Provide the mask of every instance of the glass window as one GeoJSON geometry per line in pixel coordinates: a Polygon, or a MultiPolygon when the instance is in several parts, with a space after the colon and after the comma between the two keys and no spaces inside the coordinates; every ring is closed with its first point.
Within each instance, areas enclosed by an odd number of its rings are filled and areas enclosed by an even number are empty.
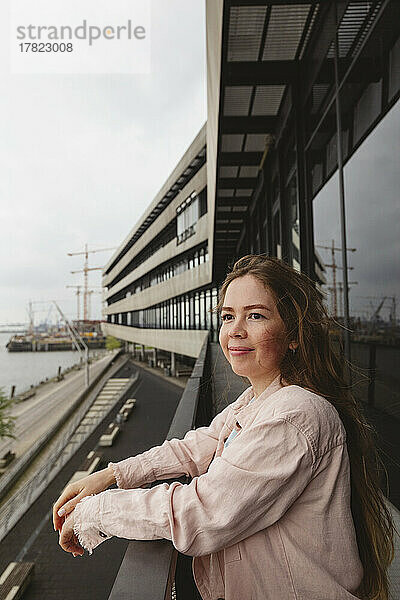
{"type": "Polygon", "coordinates": [[[400,36],[390,52],[389,61],[390,66],[389,69],[389,100],[391,100],[395,94],[399,91],[400,85],[400,36]]]}
{"type": "Polygon", "coordinates": [[[191,328],[190,315],[190,305],[189,298],[186,294],[185,299],[185,329],[189,329],[191,328]]]}
{"type": "Polygon", "coordinates": [[[280,217],[280,211],[281,210],[277,209],[273,216],[273,244],[272,253],[274,257],[281,258],[282,256],[281,234],[280,217]]]}
{"type": "Polygon", "coordinates": [[[211,313],[209,312],[211,307],[211,290],[206,290],[205,302],[206,318],[206,329],[210,329],[211,327],[211,313]]]}
{"type": "Polygon", "coordinates": [[[289,234],[289,259],[290,263],[295,269],[300,270],[300,238],[298,208],[297,185],[297,178],[296,173],[294,173],[286,190],[288,218],[289,234]]]}
{"type": "Polygon", "coordinates": [[[367,87],[356,105],[354,112],[354,142],[357,142],[380,113],[381,108],[382,80],[376,83],[372,83],[367,87]]]}
{"type": "MultiPolygon", "coordinates": [[[[400,172],[398,165],[400,130],[400,101],[397,102],[359,147],[344,168],[346,221],[347,231],[350,329],[352,340],[351,349],[352,361],[359,367],[367,370],[372,356],[379,375],[376,379],[374,403],[377,408],[390,414],[393,407],[398,406],[400,399],[399,393],[398,342],[400,334],[396,311],[400,294],[400,270],[397,265],[400,254],[400,205],[398,197],[400,186],[400,172]]],[[[343,322],[344,304],[344,291],[342,269],[338,176],[337,172],[321,190],[313,201],[316,269],[321,287],[326,293],[329,311],[339,322],[343,322]]],[[[373,116],[372,104],[365,100],[365,121],[359,132],[368,127],[373,116]]],[[[362,399],[367,400],[367,391],[359,386],[356,391],[362,399]]]]}
{"type": "Polygon", "coordinates": [[[205,292],[201,290],[200,295],[200,329],[204,329],[206,328],[205,317],[205,292]]]}
{"type": "Polygon", "coordinates": [[[173,299],[172,301],[173,315],[173,328],[176,329],[178,328],[178,316],[177,299],[173,299]]]}

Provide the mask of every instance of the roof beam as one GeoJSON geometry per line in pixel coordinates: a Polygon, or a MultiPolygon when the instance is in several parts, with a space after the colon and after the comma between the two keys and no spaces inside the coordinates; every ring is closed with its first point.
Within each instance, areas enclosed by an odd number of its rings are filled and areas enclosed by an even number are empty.
{"type": "Polygon", "coordinates": [[[254,188],[257,182],[257,177],[250,178],[244,177],[238,178],[218,178],[218,189],[230,189],[234,188],[239,189],[245,189],[254,188]]]}
{"type": "MultiPolygon", "coordinates": [[[[303,78],[301,74],[301,65],[295,60],[286,61],[238,61],[225,63],[223,74],[223,83],[230,86],[285,85],[295,82],[299,77],[303,78]]],[[[381,72],[380,57],[368,57],[358,61],[350,74],[349,82],[375,82],[379,80],[381,72]]],[[[325,59],[316,81],[318,83],[331,83],[334,79],[334,58],[329,59],[325,59]]],[[[345,58],[339,59],[339,68],[340,72],[346,72],[351,63],[352,58],[345,58]]],[[[304,66],[307,68],[307,62],[304,66]]]]}
{"type": "Polygon", "coordinates": [[[277,124],[277,116],[248,116],[242,117],[222,116],[220,121],[221,133],[251,133],[270,132],[274,132],[277,124]]]}
{"type": "Polygon", "coordinates": [[[263,156],[263,152],[219,152],[219,166],[240,166],[244,165],[249,166],[254,165],[259,166],[261,162],[263,156]]]}
{"type": "MultiPolygon", "coordinates": [[[[350,73],[347,82],[350,83],[369,83],[379,81],[382,69],[380,57],[370,57],[359,59],[350,73]]],[[[335,80],[334,63],[334,59],[326,59],[323,64],[316,80],[315,83],[322,84],[330,84],[335,80]]],[[[339,73],[345,73],[351,64],[351,58],[341,58],[338,63],[339,73]]]]}
{"type": "Polygon", "coordinates": [[[227,62],[224,69],[223,82],[228,85],[269,85],[288,84],[295,80],[298,75],[298,65],[296,61],[290,60],[283,60],[281,61],[243,61],[227,62]]]}
{"type": "MultiPolygon", "coordinates": [[[[218,207],[225,207],[229,208],[238,206],[247,208],[249,204],[250,197],[246,198],[240,197],[227,197],[229,198],[217,196],[216,203],[218,207]]],[[[246,211],[238,211],[238,214],[244,213],[246,211]]],[[[232,214],[236,214],[235,211],[232,211],[232,214]]]]}

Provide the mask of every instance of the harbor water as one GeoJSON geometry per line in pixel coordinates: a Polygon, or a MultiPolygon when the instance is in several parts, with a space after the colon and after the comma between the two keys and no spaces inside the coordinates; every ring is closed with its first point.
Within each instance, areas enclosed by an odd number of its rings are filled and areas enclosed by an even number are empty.
{"type": "MultiPolygon", "coordinates": [[[[0,333],[0,387],[7,396],[10,394],[12,385],[16,385],[16,394],[21,393],[29,389],[31,385],[36,385],[47,378],[49,379],[57,375],[58,367],[61,366],[62,370],[79,363],[80,359],[80,355],[75,351],[32,352],[7,352],[6,345],[12,334],[8,333],[0,333]]],[[[94,350],[93,354],[105,352],[102,350],[94,350]]]]}

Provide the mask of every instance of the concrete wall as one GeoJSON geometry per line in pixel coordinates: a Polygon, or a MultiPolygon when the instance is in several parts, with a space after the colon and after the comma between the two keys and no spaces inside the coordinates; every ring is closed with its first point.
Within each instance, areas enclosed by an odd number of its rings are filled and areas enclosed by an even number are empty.
{"type": "Polygon", "coordinates": [[[139,343],[167,351],[181,354],[192,357],[197,358],[204,343],[208,335],[208,331],[202,330],[173,330],[151,329],[144,329],[106,323],[102,323],[102,329],[105,335],[110,335],[122,340],[139,343]]]}

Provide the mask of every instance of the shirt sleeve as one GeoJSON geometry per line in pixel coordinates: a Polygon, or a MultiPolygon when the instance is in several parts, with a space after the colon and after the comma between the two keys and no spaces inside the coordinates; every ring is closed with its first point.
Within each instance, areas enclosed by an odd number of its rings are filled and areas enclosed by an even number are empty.
{"type": "Polygon", "coordinates": [[[304,490],[313,475],[313,450],[307,438],[297,426],[283,418],[264,422],[255,422],[240,433],[223,452],[221,456],[213,460],[207,472],[194,478],[190,484],[164,483],[150,489],[125,490],[119,489],[105,491],[78,504],[76,508],[75,530],[83,546],[91,552],[93,548],[104,540],[100,534],[138,540],[169,539],[178,551],[193,556],[208,554],[229,546],[271,525],[280,519],[304,490]]]}
{"type": "Polygon", "coordinates": [[[219,435],[229,413],[242,396],[240,396],[236,402],[228,406],[216,416],[208,427],[201,427],[190,431],[181,439],[166,440],[162,445],[154,447],[147,451],[119,462],[109,464],[113,471],[118,487],[122,489],[129,489],[142,486],[157,480],[177,478],[186,475],[192,478],[205,473],[214,455],[217,446],[219,435]]]}

